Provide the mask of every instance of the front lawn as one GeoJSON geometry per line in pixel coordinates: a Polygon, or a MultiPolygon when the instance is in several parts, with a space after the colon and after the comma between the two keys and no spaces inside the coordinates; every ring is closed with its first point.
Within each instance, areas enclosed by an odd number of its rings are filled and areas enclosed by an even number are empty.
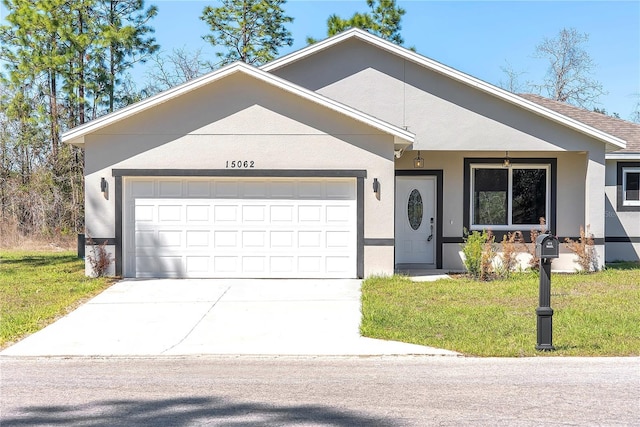
{"type": "Polygon", "coordinates": [[[462,277],[434,282],[412,282],[408,277],[370,278],[363,282],[362,306],[363,316],[361,331],[364,336],[412,343],[447,349],[474,356],[530,356],[546,354],[564,356],[640,356],[640,265],[627,263],[609,267],[606,271],[590,274],[551,274],[551,305],[554,310],[553,323],[553,342],[557,352],[536,352],[536,317],[535,310],[538,305],[538,275],[533,273],[520,273],[507,280],[478,282],[462,277]]]}
{"type": "Polygon", "coordinates": [[[81,302],[98,293],[113,283],[113,279],[102,278],[98,279],[89,278],[84,275],[84,262],[76,257],[74,252],[43,252],[1,251],[0,256],[0,348],[4,348],[17,340],[42,328],[59,317],[68,313],[81,302]]]}

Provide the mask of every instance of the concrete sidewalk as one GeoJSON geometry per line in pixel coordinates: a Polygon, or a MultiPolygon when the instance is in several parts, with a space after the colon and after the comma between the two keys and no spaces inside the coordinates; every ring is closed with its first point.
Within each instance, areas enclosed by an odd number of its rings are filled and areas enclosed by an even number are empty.
{"type": "Polygon", "coordinates": [[[230,355],[457,355],[451,351],[403,343],[364,338],[359,335],[360,311],[360,280],[326,280],[164,279],[160,280],[125,280],[117,283],[70,314],[0,353],[4,356],[101,356],[230,355]]]}

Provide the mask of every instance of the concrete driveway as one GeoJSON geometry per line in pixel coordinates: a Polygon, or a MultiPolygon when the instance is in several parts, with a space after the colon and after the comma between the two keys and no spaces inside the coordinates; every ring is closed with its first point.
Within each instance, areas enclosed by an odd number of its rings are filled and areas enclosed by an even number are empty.
{"type": "Polygon", "coordinates": [[[409,344],[364,338],[359,335],[360,311],[360,280],[267,280],[223,279],[217,280],[164,279],[160,280],[125,280],[117,283],[70,314],[0,353],[4,356],[117,356],[242,355],[382,355],[411,354],[456,355],[449,351],[409,344]]]}

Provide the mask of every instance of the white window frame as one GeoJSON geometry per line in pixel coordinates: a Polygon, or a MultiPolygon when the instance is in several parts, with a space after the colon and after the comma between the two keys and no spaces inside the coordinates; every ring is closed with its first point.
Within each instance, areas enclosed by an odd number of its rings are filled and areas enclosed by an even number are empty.
{"type": "Polygon", "coordinates": [[[640,173],[640,167],[622,167],[622,199],[623,197],[622,204],[624,206],[640,206],[640,200],[626,200],[627,175],[630,173],[640,173]]]}
{"type": "Polygon", "coordinates": [[[550,219],[551,201],[551,164],[527,164],[523,163],[513,164],[507,168],[508,170],[507,221],[507,225],[485,224],[474,224],[474,216],[475,172],[476,169],[505,169],[502,163],[472,163],[470,166],[470,192],[469,197],[470,215],[469,222],[471,230],[477,230],[490,229],[493,231],[499,231],[520,230],[524,229],[528,230],[535,229],[541,231],[542,227],[539,223],[535,224],[513,224],[512,212],[513,186],[513,175],[512,171],[515,169],[544,169],[546,172],[546,186],[545,217],[546,223],[544,229],[551,229],[550,219]]]}

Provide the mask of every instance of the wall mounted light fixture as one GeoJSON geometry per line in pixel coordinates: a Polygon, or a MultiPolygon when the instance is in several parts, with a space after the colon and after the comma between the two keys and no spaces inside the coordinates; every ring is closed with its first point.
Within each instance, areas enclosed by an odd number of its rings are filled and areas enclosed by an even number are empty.
{"type": "Polygon", "coordinates": [[[507,168],[511,166],[511,162],[508,153],[508,151],[506,151],[506,153],[505,157],[503,161],[503,167],[507,168]]]}
{"type": "Polygon", "coordinates": [[[380,190],[380,184],[377,178],[374,178],[373,183],[373,192],[376,194],[378,194],[380,190]]]}
{"type": "Polygon", "coordinates": [[[101,179],[100,185],[101,191],[103,194],[106,193],[107,189],[107,182],[105,178],[103,176],[101,179]]]}
{"type": "Polygon", "coordinates": [[[414,158],[414,168],[423,168],[424,166],[424,160],[420,155],[420,151],[418,151],[418,154],[416,158],[414,158]]]}

